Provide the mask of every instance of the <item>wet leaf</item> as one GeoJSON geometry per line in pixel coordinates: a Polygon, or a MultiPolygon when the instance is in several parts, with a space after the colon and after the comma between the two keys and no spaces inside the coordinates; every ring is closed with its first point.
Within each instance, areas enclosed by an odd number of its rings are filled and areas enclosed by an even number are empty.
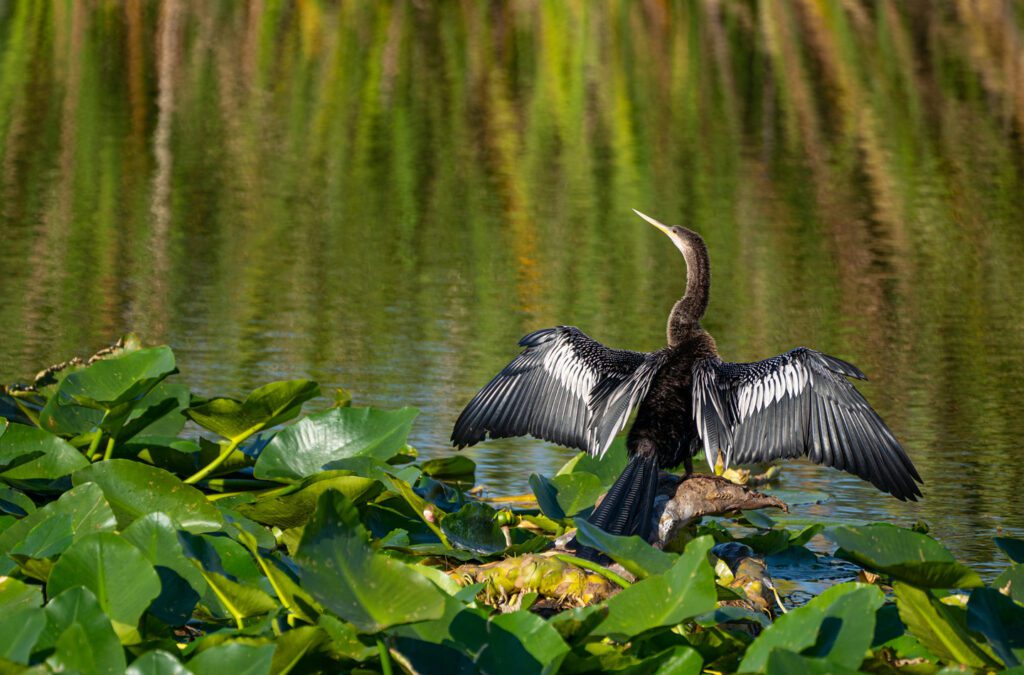
{"type": "Polygon", "coordinates": [[[1024,604],[1024,564],[1016,564],[1011,566],[1000,574],[993,583],[993,587],[1005,592],[1018,603],[1024,604]]]}
{"type": "Polygon", "coordinates": [[[137,519],[122,533],[122,537],[137,548],[154,567],[160,581],[160,593],[150,606],[149,611],[169,625],[181,625],[187,622],[198,601],[207,592],[207,585],[198,569],[184,554],[178,536],[177,530],[170,518],[164,513],[152,513],[137,519]]]}
{"type": "Polygon", "coordinates": [[[611,445],[603,457],[595,457],[583,452],[579,453],[558,471],[558,476],[570,473],[588,473],[594,475],[598,478],[602,491],[606,491],[617,479],[627,464],[628,458],[625,437],[619,437],[611,445]]]}
{"type": "Polygon", "coordinates": [[[667,572],[677,560],[678,556],[657,549],[637,536],[622,537],[610,534],[581,518],[576,518],[575,522],[577,529],[577,540],[582,544],[603,552],[639,578],[667,572]]]}
{"type": "Polygon", "coordinates": [[[69,588],[81,586],[90,590],[111,622],[121,641],[127,645],[142,641],[137,627],[141,615],[160,592],[160,580],[152,566],[136,547],[113,533],[96,533],[80,539],[64,552],[54,566],[47,582],[47,594],[53,598],[69,588]]]}
{"type": "Polygon", "coordinates": [[[344,472],[322,472],[304,480],[295,491],[279,497],[273,496],[259,497],[254,503],[239,506],[238,510],[245,515],[261,523],[287,529],[305,524],[314,512],[318,497],[327,490],[336,490],[342,492],[355,503],[360,504],[376,497],[382,490],[381,484],[376,480],[344,472]]]}
{"type": "Polygon", "coordinates": [[[344,467],[334,465],[339,461],[358,456],[372,457],[384,461],[397,453],[404,445],[413,421],[418,414],[415,408],[406,408],[390,411],[368,408],[351,408],[333,408],[309,416],[279,432],[261,454],[254,469],[254,475],[258,478],[271,480],[296,481],[321,471],[344,467]]]}
{"type": "Polygon", "coordinates": [[[807,604],[777,618],[747,649],[739,668],[743,672],[765,672],[770,654],[779,649],[826,659],[845,669],[857,670],[871,645],[875,626],[875,613],[885,600],[878,587],[854,583],[845,583],[830,588],[807,604]]]}
{"type": "MultiPolygon", "coordinates": [[[[91,533],[112,530],[117,526],[113,513],[100,488],[94,484],[86,484],[72,489],[62,495],[59,499],[44,506],[13,524],[0,534],[0,551],[12,551],[28,537],[33,530],[42,523],[52,518],[59,519],[69,515],[74,538],[78,539],[91,533]]],[[[14,569],[15,563],[9,560],[0,561],[0,573],[5,574],[14,569]]]]}
{"type": "Polygon", "coordinates": [[[270,671],[276,675],[281,675],[293,671],[306,655],[314,651],[323,643],[330,639],[325,631],[320,626],[304,626],[283,632],[275,641],[276,645],[270,671]]]}
{"type": "Polygon", "coordinates": [[[470,458],[463,455],[452,455],[445,457],[433,459],[422,463],[421,468],[424,474],[439,480],[457,480],[471,482],[473,481],[476,465],[470,458]]]}
{"type": "Polygon", "coordinates": [[[1019,666],[1024,660],[1024,608],[996,590],[988,588],[977,588],[972,592],[968,605],[967,622],[968,628],[984,635],[997,655],[1007,667],[1019,666]]]}
{"type": "Polygon", "coordinates": [[[202,651],[187,662],[187,668],[194,675],[224,675],[228,672],[232,675],[270,675],[276,645],[252,645],[239,642],[227,642],[202,651]]]}
{"type": "Polygon", "coordinates": [[[45,608],[47,624],[36,645],[37,651],[55,647],[55,653],[46,660],[55,670],[75,671],[105,675],[120,675],[126,668],[124,652],[116,633],[93,593],[85,587],[75,586],[54,597],[45,608]]]}
{"type": "Polygon", "coordinates": [[[825,531],[825,536],[840,546],[835,556],[848,560],[880,574],[887,574],[897,579],[925,588],[959,588],[981,586],[982,581],[975,571],[957,562],[949,552],[937,542],[926,535],[887,524],[874,524],[858,527],[834,527],[825,531]]]}
{"type": "Polygon", "coordinates": [[[319,386],[310,380],[292,380],[275,382],[259,387],[248,395],[244,401],[227,398],[215,398],[185,410],[185,414],[199,425],[233,441],[239,441],[261,430],[287,421],[298,414],[303,403],[319,394],[319,386]]]}
{"type": "Polygon", "coordinates": [[[552,480],[540,474],[531,474],[529,482],[543,513],[550,518],[557,520],[563,520],[592,507],[603,492],[601,482],[595,475],[584,472],[575,472],[556,476],[552,480]]]}
{"type": "Polygon", "coordinates": [[[994,540],[997,546],[1015,563],[1024,563],[1024,540],[1005,537],[995,537],[994,540]]]}
{"type": "Polygon", "coordinates": [[[27,666],[35,644],[47,624],[45,611],[39,607],[21,607],[12,611],[5,608],[4,612],[0,613],[0,658],[27,666]]]}
{"type": "Polygon", "coordinates": [[[678,624],[684,620],[712,610],[715,606],[716,596],[714,571],[708,561],[707,554],[713,544],[713,540],[706,536],[695,539],[688,544],[683,555],[664,574],[652,576],[633,584],[608,601],[609,617],[595,629],[594,634],[627,639],[651,629],[678,624]]]}
{"type": "Polygon", "coordinates": [[[358,511],[349,499],[337,491],[328,491],[319,498],[315,514],[305,529],[295,560],[299,567],[300,582],[320,603],[364,632],[374,633],[395,625],[439,618],[444,610],[445,595],[431,582],[402,563],[375,552],[369,547],[369,535],[359,521],[358,511]]]}
{"type": "Polygon", "coordinates": [[[190,671],[184,667],[178,659],[170,653],[162,650],[156,650],[145,653],[135,660],[127,669],[126,675],[191,675],[190,671]]]}
{"type": "Polygon", "coordinates": [[[966,628],[963,612],[940,602],[930,590],[921,588],[896,580],[893,584],[900,618],[910,632],[930,651],[945,660],[977,667],[992,665],[992,661],[976,643],[966,628]]]}
{"type": "Polygon", "coordinates": [[[62,401],[70,401],[82,406],[106,410],[141,397],[165,378],[176,371],[174,355],[168,346],[132,351],[117,357],[99,360],[85,368],[67,375],[60,384],[57,395],[62,401]]]}
{"type": "Polygon", "coordinates": [[[36,506],[32,499],[17,489],[5,486],[0,486],[0,511],[19,517],[22,517],[36,510],[36,506]]]}
{"type": "Polygon", "coordinates": [[[27,607],[42,607],[43,601],[41,587],[34,584],[28,584],[18,579],[10,577],[0,577],[0,613],[11,613],[27,607]]]}
{"type": "Polygon", "coordinates": [[[44,430],[19,424],[9,424],[0,438],[0,479],[14,482],[31,481],[50,481],[70,474],[89,465],[88,460],[77,450],[64,440],[44,430]]]}
{"type": "Polygon", "coordinates": [[[485,504],[478,502],[466,502],[458,512],[445,516],[441,523],[442,530],[452,545],[486,556],[499,553],[507,547],[505,537],[495,519],[497,511],[485,504]]]}
{"type": "Polygon", "coordinates": [[[804,675],[855,675],[859,670],[846,668],[830,660],[804,656],[785,649],[773,649],[768,657],[765,670],[768,675],[791,675],[798,672],[804,675]]]}
{"type": "Polygon", "coordinates": [[[161,469],[138,462],[121,459],[112,459],[94,464],[78,472],[71,478],[76,486],[92,482],[102,489],[121,527],[126,527],[139,517],[155,512],[161,512],[168,515],[184,529],[191,532],[206,532],[220,529],[223,525],[223,519],[217,510],[198,489],[185,484],[175,476],[161,469]]]}

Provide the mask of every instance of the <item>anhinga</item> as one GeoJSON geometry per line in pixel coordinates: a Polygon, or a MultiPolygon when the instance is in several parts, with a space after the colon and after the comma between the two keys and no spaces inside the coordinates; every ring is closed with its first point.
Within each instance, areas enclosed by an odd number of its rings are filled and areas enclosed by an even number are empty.
{"type": "Polygon", "coordinates": [[[659,470],[684,464],[687,474],[692,473],[692,457],[702,446],[709,466],[762,462],[805,455],[815,462],[848,471],[902,500],[920,497],[918,472],[890,430],[847,378],[867,379],[859,369],[843,360],[803,347],[754,363],[723,363],[712,337],[699,323],[708,305],[711,266],[705,244],[698,234],[684,227],[666,225],[636,212],[670,238],[684,256],[687,268],[686,294],[674,305],[668,319],[666,347],[651,353],[609,349],[574,327],[562,326],[535,331],[519,341],[524,350],[470,401],[455,424],[451,441],[460,448],[491,438],[529,435],[602,457],[635,408],[638,414],[627,438],[629,463],[588,520],[612,534],[648,536],[659,470]]]}

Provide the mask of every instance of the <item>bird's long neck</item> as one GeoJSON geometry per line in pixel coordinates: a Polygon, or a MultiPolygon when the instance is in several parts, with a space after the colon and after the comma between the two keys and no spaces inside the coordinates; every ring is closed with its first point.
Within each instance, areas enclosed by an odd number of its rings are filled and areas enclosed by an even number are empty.
{"type": "Polygon", "coordinates": [[[687,265],[687,282],[684,296],[676,302],[669,316],[667,330],[668,345],[673,346],[683,341],[695,331],[700,329],[699,322],[707,309],[710,285],[710,263],[707,249],[701,237],[694,232],[685,229],[685,238],[680,246],[687,265]]]}

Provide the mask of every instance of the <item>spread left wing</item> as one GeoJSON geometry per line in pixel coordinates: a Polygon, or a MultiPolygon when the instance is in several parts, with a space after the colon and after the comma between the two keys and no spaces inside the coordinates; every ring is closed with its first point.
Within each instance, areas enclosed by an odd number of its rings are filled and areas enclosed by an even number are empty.
{"type": "Polygon", "coordinates": [[[611,349],[592,339],[575,327],[561,326],[537,331],[524,337],[519,344],[526,348],[471,400],[456,421],[451,440],[459,448],[472,445],[485,439],[529,435],[559,444],[584,450],[593,455],[602,456],[619,430],[625,425],[632,410],[645,395],[660,362],[659,353],[651,354],[611,349]]]}
{"type": "Polygon", "coordinates": [[[726,462],[753,463],[806,455],[814,462],[844,470],[860,477],[902,500],[916,500],[922,493],[915,482],[922,482],[917,470],[891,431],[847,378],[867,379],[863,373],[852,364],[810,349],[798,348],[778,356],[755,363],[726,363],[714,358],[697,361],[693,369],[693,392],[694,415],[709,463],[713,466],[716,451],[720,448],[725,452],[726,462]]]}

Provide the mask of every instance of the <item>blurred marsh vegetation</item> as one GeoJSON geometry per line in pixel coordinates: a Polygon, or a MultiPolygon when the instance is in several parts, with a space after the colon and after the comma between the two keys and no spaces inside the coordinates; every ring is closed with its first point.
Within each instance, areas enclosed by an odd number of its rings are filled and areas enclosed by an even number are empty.
{"type": "MultiPolygon", "coordinates": [[[[425,454],[444,454],[452,422],[469,397],[515,353],[517,337],[538,327],[573,323],[609,345],[648,350],[663,345],[665,314],[682,289],[684,269],[679,253],[629,209],[700,230],[711,247],[714,277],[708,326],[726,358],[752,361],[803,343],[851,360],[874,378],[863,390],[904,441],[926,480],[926,500],[909,508],[838,472],[807,466],[788,467],[784,487],[827,490],[835,501],[803,509],[803,514],[911,522],[924,518],[961,559],[985,566],[994,528],[1023,532],[1024,392],[1024,5],[1008,0],[903,3],[893,0],[562,2],[433,2],[0,0],[0,382],[29,377],[35,367],[93,351],[129,329],[172,347],[199,390],[241,392],[270,379],[305,376],[353,390],[358,403],[421,408],[412,439],[425,454]]],[[[553,472],[567,452],[527,440],[495,442],[470,451],[495,492],[523,491],[530,471],[553,472]]]]}

